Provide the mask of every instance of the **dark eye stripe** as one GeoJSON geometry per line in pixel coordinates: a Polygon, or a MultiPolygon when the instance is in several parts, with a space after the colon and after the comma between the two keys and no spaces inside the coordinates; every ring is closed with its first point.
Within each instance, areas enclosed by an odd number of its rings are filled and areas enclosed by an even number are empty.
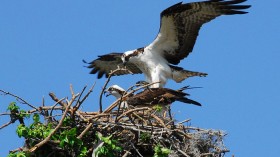
{"type": "Polygon", "coordinates": [[[111,87],[107,90],[109,91],[112,91],[113,89],[111,87]]]}
{"type": "Polygon", "coordinates": [[[140,53],[143,53],[144,52],[144,48],[140,48],[136,50],[132,53],[126,56],[124,56],[125,61],[128,61],[130,57],[136,56],[140,53]]]}

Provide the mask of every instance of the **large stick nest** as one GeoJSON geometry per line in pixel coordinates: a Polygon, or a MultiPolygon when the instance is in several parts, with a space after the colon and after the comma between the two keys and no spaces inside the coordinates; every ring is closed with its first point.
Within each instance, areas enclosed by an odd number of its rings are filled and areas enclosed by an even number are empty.
{"type": "MultiPolygon", "coordinates": [[[[53,138],[55,136],[60,136],[65,130],[69,130],[75,127],[75,138],[82,141],[83,145],[87,148],[87,156],[94,156],[99,151],[101,147],[108,147],[110,144],[99,137],[108,137],[109,141],[117,141],[112,145],[117,145],[119,149],[112,148],[111,155],[116,156],[175,156],[197,157],[206,156],[213,156],[218,157],[223,156],[228,151],[224,145],[223,141],[225,133],[219,130],[206,129],[185,125],[191,120],[189,119],[177,123],[169,112],[167,113],[162,111],[158,111],[155,107],[151,106],[131,107],[124,109],[119,108],[121,100],[128,95],[144,87],[128,91],[123,97],[110,105],[107,109],[103,110],[101,101],[103,92],[111,77],[109,77],[100,95],[100,107],[98,112],[92,112],[82,111],[80,108],[93,90],[94,86],[85,94],[86,87],[76,95],[71,85],[70,89],[71,93],[71,99],[66,98],[58,99],[53,92],[49,94],[52,99],[55,103],[50,106],[43,105],[39,107],[35,107],[19,97],[3,90],[0,91],[3,94],[15,97],[23,104],[25,104],[33,109],[26,112],[29,114],[40,114],[44,119],[43,125],[52,127],[52,131],[46,137],[26,138],[25,145],[21,148],[12,151],[22,151],[29,152],[29,156],[79,156],[80,151],[78,147],[60,147],[61,141],[53,138]],[[156,148],[165,148],[169,150],[168,155],[161,154],[157,154],[156,148]]],[[[11,117],[17,113],[9,113],[11,117]]]]}

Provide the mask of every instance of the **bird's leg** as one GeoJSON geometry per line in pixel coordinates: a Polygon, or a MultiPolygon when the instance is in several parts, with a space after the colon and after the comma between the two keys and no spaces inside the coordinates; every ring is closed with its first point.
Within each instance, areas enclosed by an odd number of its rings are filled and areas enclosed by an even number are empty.
{"type": "Polygon", "coordinates": [[[136,85],[137,87],[142,86],[149,84],[147,81],[142,81],[144,80],[136,82],[136,85]]]}
{"type": "MultiPolygon", "coordinates": [[[[143,86],[147,85],[150,83],[146,81],[139,81],[137,82],[136,83],[136,87],[143,86]]],[[[149,86],[148,86],[145,88],[149,90],[151,91],[153,90],[150,90],[150,89],[149,86]]]]}
{"type": "Polygon", "coordinates": [[[121,69],[119,65],[117,65],[117,69],[121,69]]]}

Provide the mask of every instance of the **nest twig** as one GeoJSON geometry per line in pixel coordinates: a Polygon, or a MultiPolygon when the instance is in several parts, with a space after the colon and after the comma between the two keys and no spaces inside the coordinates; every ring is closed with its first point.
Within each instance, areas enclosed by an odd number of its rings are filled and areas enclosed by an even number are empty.
{"type": "MultiPolygon", "coordinates": [[[[174,119],[170,116],[165,116],[151,107],[146,106],[122,109],[118,109],[118,104],[129,95],[137,91],[152,84],[150,84],[128,91],[123,97],[111,104],[108,108],[103,111],[101,102],[102,96],[108,82],[105,83],[100,95],[100,108],[98,112],[81,111],[80,107],[93,91],[93,86],[84,96],[82,95],[85,91],[86,87],[82,89],[81,94],[75,94],[71,85],[70,90],[72,95],[70,101],[66,98],[58,99],[53,92],[49,95],[55,103],[49,106],[43,103],[41,107],[36,107],[28,103],[14,94],[0,90],[3,93],[14,97],[24,104],[32,108],[27,113],[31,114],[38,113],[45,117],[45,113],[49,113],[55,121],[46,121],[45,126],[52,122],[53,130],[46,138],[26,138],[25,150],[26,150],[35,156],[39,154],[45,156],[59,155],[63,154],[66,156],[77,156],[77,150],[73,148],[61,149],[59,145],[61,141],[50,138],[70,128],[76,127],[77,131],[76,138],[82,140],[84,145],[88,148],[87,156],[91,157],[93,152],[97,151],[96,146],[103,147],[104,143],[101,146],[96,134],[106,137],[112,135],[112,138],[118,141],[117,145],[121,147],[122,151],[113,152],[115,156],[153,156],[155,152],[154,149],[157,145],[170,150],[169,156],[189,156],[193,157],[208,156],[222,157],[228,151],[224,145],[223,140],[226,134],[222,131],[209,129],[203,129],[196,127],[182,125],[189,122],[190,118],[174,125],[174,119]],[[71,126],[64,126],[63,123],[66,118],[71,119],[71,126]],[[61,111],[62,115],[57,117],[52,116],[53,112],[57,112],[61,111]],[[41,151],[43,150],[50,150],[48,151],[41,151]]],[[[1,116],[9,115],[9,113],[0,115],[1,116]]],[[[24,150],[22,149],[15,149],[18,151],[24,150]]],[[[3,125],[3,128],[9,125],[3,125]]]]}

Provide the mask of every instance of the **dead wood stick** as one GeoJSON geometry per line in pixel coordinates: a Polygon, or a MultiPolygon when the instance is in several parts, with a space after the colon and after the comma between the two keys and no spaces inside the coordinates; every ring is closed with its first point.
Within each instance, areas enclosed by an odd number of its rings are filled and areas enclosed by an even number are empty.
{"type": "Polygon", "coordinates": [[[80,139],[85,135],[83,134],[86,134],[88,130],[92,127],[93,123],[89,123],[87,126],[77,138],[80,139]]]}
{"type": "Polygon", "coordinates": [[[95,115],[87,119],[89,120],[86,121],[90,120],[101,117],[106,116],[110,116],[110,114],[104,114],[100,113],[102,114],[95,115]]]}
{"type": "MultiPolygon", "coordinates": [[[[95,88],[96,81],[93,86],[92,86],[88,92],[82,99],[79,103],[79,106],[77,107],[78,109],[80,105],[87,99],[90,94],[91,93],[92,93],[94,86],[95,88]]],[[[79,99],[78,98],[78,100],[79,100],[79,99]]]]}
{"type": "MultiPolygon", "coordinates": [[[[64,108],[61,106],[53,107],[55,106],[44,106],[39,108],[42,110],[60,110],[64,108]]],[[[32,110],[27,111],[27,113],[33,113],[39,110],[34,109],[32,110]]]]}
{"type": "Polygon", "coordinates": [[[117,122],[119,120],[124,116],[129,114],[129,113],[141,110],[153,110],[148,107],[143,107],[141,108],[137,108],[129,110],[125,112],[119,116],[117,118],[117,122]]]}
{"type": "Polygon", "coordinates": [[[12,121],[9,122],[1,126],[0,129],[1,129],[13,123],[12,121]]]}
{"type": "Polygon", "coordinates": [[[144,157],[142,155],[134,145],[131,141],[130,143],[136,152],[137,152],[140,157],[144,157]]]}
{"type": "Polygon", "coordinates": [[[191,157],[188,155],[183,151],[179,149],[176,150],[180,152],[180,153],[186,157],[191,157]]]}
{"type": "Polygon", "coordinates": [[[54,101],[58,103],[65,108],[67,105],[66,103],[60,100],[56,97],[54,93],[49,93],[49,95],[54,101]]]}
{"type": "Polygon", "coordinates": [[[183,121],[182,121],[176,124],[179,125],[177,124],[182,124],[190,121],[192,119],[187,119],[183,121]]]}
{"type": "Polygon", "coordinates": [[[125,149],[125,154],[121,157],[126,157],[130,155],[132,153],[130,152],[126,150],[125,149]]]}
{"type": "Polygon", "coordinates": [[[81,92],[77,100],[75,105],[73,105],[74,110],[76,107],[78,109],[81,104],[80,105],[80,100],[82,95],[87,87],[88,86],[84,86],[84,87],[81,92]]]}
{"type": "Polygon", "coordinates": [[[130,71],[127,69],[123,69],[119,68],[111,72],[110,73],[108,76],[108,77],[104,85],[100,94],[99,101],[99,111],[100,113],[103,112],[102,109],[102,100],[103,94],[107,86],[107,85],[109,82],[114,73],[118,72],[119,71],[130,71]]]}
{"type": "Polygon", "coordinates": [[[0,89],[0,92],[4,93],[5,95],[9,95],[16,98],[17,99],[21,101],[20,103],[25,104],[29,106],[34,109],[39,110],[37,108],[26,101],[22,98],[16,95],[9,92],[7,92],[3,90],[0,89]]]}
{"type": "Polygon", "coordinates": [[[155,119],[165,128],[167,128],[163,121],[157,116],[155,114],[151,114],[151,116],[155,119]]]}
{"type": "MultiPolygon", "coordinates": [[[[52,113],[57,104],[59,104],[64,100],[67,98],[63,98],[57,101],[56,102],[51,108],[50,110],[50,114],[48,115],[52,116],[52,113]]],[[[67,106],[62,106],[64,108],[67,106]]]]}

